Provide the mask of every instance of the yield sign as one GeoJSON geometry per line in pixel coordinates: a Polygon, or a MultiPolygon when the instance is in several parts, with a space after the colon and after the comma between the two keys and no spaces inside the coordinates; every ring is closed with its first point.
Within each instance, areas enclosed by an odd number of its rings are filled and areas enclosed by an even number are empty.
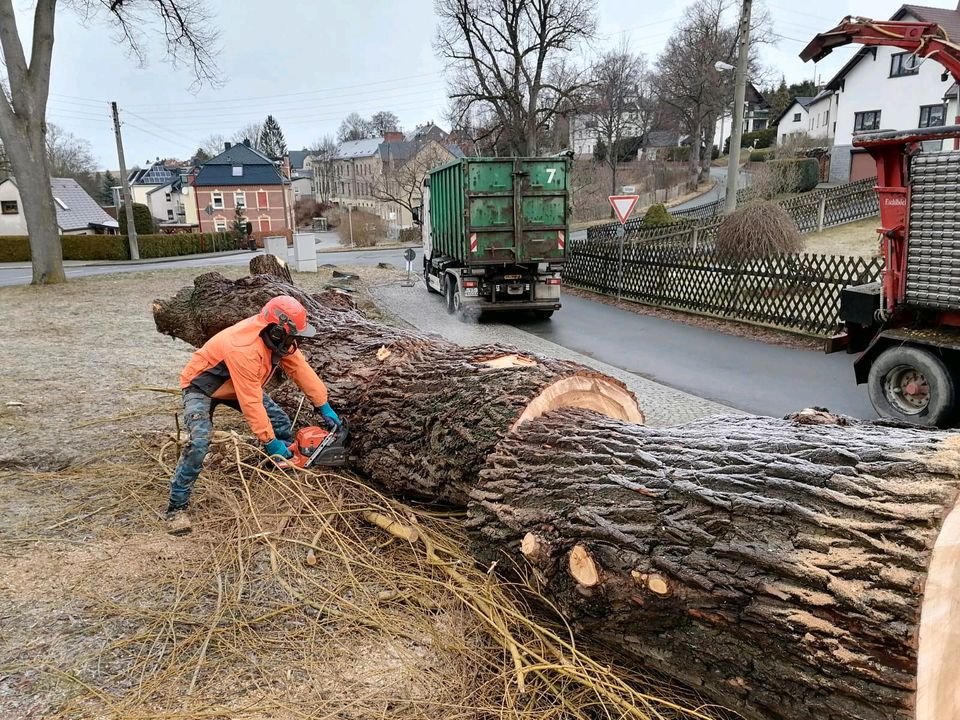
{"type": "Polygon", "coordinates": [[[621,223],[624,224],[631,213],[639,198],[639,195],[616,195],[609,196],[609,200],[614,209],[617,216],[621,223]]]}

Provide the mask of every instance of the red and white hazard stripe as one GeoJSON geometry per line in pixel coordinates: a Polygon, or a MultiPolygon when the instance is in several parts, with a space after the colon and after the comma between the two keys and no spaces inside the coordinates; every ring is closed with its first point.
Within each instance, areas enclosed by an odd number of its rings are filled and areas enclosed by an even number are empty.
{"type": "Polygon", "coordinates": [[[470,245],[470,252],[474,253],[478,252],[478,248],[477,233],[471,233],[469,237],[470,245]]]}
{"type": "Polygon", "coordinates": [[[557,249],[563,251],[565,248],[565,231],[559,231],[558,236],[557,249]]]}

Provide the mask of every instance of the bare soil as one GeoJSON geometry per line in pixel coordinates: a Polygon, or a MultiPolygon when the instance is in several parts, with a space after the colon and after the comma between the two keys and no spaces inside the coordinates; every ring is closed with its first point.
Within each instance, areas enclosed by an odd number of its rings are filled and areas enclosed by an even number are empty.
{"type": "Polygon", "coordinates": [[[868,257],[878,256],[880,252],[877,229],[879,225],[879,217],[874,217],[863,220],[826,229],[819,233],[806,234],[802,236],[805,244],[804,252],[820,254],[868,257]]]}

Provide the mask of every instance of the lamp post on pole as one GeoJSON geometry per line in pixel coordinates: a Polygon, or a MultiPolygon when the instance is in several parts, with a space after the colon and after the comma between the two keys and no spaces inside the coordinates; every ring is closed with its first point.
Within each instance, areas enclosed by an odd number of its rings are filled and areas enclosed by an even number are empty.
{"type": "Polygon", "coordinates": [[[724,214],[728,215],[736,209],[738,179],[741,143],[743,127],[745,94],[749,56],[749,35],[752,0],[742,0],[741,13],[738,32],[739,41],[738,56],[736,71],[733,115],[728,162],[727,183],[724,214]]]}

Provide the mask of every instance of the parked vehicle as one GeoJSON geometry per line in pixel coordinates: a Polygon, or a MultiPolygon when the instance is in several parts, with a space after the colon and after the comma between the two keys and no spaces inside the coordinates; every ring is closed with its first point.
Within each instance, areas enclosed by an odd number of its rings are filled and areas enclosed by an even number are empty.
{"type": "MultiPolygon", "coordinates": [[[[867,151],[876,162],[884,268],[880,282],[843,289],[840,315],[846,330],[831,346],[861,353],[854,364],[857,383],[866,383],[872,403],[880,416],[926,426],[945,426],[957,422],[960,387],[960,169],[960,151],[942,151],[942,141],[960,138],[960,125],[897,131],[880,131],[856,135],[853,144],[867,151]]],[[[937,24],[847,18],[835,29],[817,36],[801,54],[801,58],[819,60],[836,47],[850,42],[894,46],[913,54],[913,62],[929,57],[939,62],[960,82],[960,48],[951,42],[946,31],[937,24]]]]}
{"type": "Polygon", "coordinates": [[[427,290],[445,295],[447,311],[465,321],[486,312],[529,310],[545,320],[561,307],[560,292],[570,210],[568,199],[569,158],[563,157],[542,158],[461,158],[432,170],[425,179],[421,215],[424,262],[423,272],[427,290]]]}

